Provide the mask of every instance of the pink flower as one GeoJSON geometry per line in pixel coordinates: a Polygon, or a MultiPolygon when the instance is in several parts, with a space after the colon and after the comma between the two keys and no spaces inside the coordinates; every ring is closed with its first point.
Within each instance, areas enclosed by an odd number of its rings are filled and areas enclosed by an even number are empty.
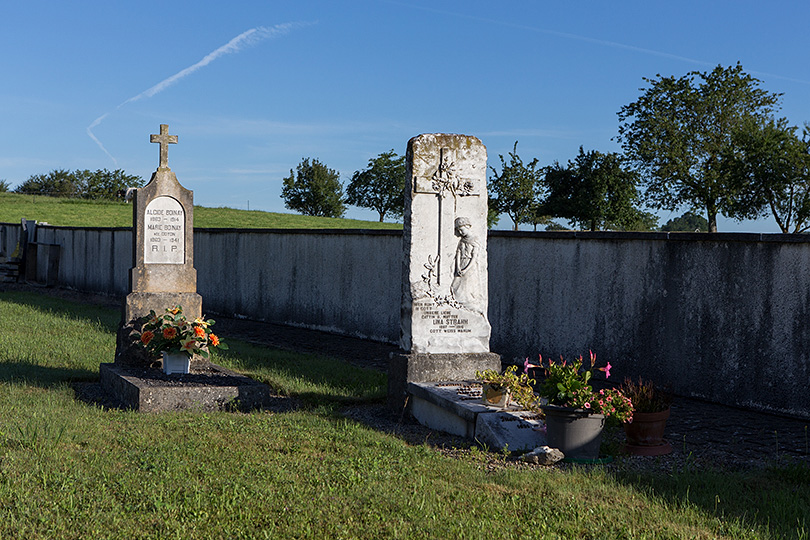
{"type": "Polygon", "coordinates": [[[600,370],[605,372],[606,378],[606,379],[609,378],[610,374],[610,370],[612,367],[610,363],[608,362],[605,368],[597,368],[600,370]]]}
{"type": "Polygon", "coordinates": [[[590,360],[592,368],[593,367],[595,363],[596,357],[595,353],[592,352],[592,350],[589,350],[590,356],[590,360]]]}
{"type": "Polygon", "coordinates": [[[584,408],[589,409],[591,408],[591,404],[589,403],[585,403],[584,406],[584,408]]]}

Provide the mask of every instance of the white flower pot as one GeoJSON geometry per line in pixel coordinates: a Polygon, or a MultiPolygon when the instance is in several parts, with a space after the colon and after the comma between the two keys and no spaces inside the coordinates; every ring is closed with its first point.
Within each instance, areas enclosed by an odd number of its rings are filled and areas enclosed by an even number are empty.
{"type": "Polygon", "coordinates": [[[170,353],[166,351],[162,351],[163,361],[163,369],[164,373],[169,374],[178,373],[185,374],[189,373],[190,361],[190,357],[185,353],[170,353]]]}

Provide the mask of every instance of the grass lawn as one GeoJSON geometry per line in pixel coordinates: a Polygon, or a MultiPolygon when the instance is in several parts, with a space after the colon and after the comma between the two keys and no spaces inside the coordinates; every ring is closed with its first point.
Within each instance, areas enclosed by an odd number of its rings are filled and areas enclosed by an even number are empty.
{"type": "Polygon", "coordinates": [[[230,341],[231,350],[217,353],[216,362],[251,375],[300,400],[304,407],[292,412],[143,414],[99,407],[76,400],[70,383],[97,380],[99,363],[112,361],[118,311],[95,306],[80,305],[32,293],[0,292],[0,538],[54,539],[225,538],[473,538],[626,539],[715,538],[774,539],[807,537],[810,477],[807,467],[785,467],[746,472],[609,473],[602,467],[576,469],[487,467],[494,457],[479,450],[464,452],[461,459],[449,458],[427,444],[413,445],[345,418],[339,413],[343,404],[381,403],[385,389],[385,376],[328,358],[299,355],[230,341]]]}
{"type": "MultiPolygon", "coordinates": [[[[52,225],[84,227],[132,227],[132,205],[128,203],[25,195],[13,193],[0,193],[0,222],[19,223],[21,218],[44,221],[52,225]]],[[[228,208],[211,208],[194,206],[194,226],[204,228],[296,228],[333,229],[337,228],[358,229],[402,229],[402,224],[307,216],[303,215],[240,210],[228,208]]]]}

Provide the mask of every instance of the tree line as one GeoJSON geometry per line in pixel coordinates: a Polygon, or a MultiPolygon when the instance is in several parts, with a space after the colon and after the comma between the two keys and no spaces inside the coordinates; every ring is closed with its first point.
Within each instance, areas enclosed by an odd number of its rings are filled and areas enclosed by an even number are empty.
{"type": "MultiPolygon", "coordinates": [[[[77,170],[73,171],[58,169],[45,174],[32,175],[13,190],[17,193],[57,197],[108,200],[122,199],[128,188],[142,187],[144,183],[142,177],[126,174],[121,168],[114,171],[103,169],[94,171],[86,170],[77,170]]],[[[0,191],[7,191],[9,186],[4,180],[0,185],[0,191]]]]}
{"type": "MultiPolygon", "coordinates": [[[[500,170],[492,167],[488,182],[491,226],[504,213],[512,220],[515,231],[521,223],[553,229],[565,228],[553,220],[560,217],[576,228],[595,230],[656,230],[658,217],[645,209],[687,212],[663,226],[661,230],[705,230],[717,232],[717,215],[739,220],[760,218],[772,214],[783,233],[798,233],[810,230],[810,124],[801,133],[784,118],[776,117],[782,94],[768,92],[738,64],[726,68],[720,65],[708,72],[692,71],[683,76],[643,78],[648,85],[637,100],[620,108],[618,137],[623,153],[605,153],[580,147],[578,155],[564,165],[556,162],[541,168],[537,158],[525,163],[517,153],[517,141],[506,159],[499,154],[500,170]]],[[[342,217],[348,204],[377,210],[380,218],[402,215],[405,168],[404,159],[392,150],[369,160],[367,168],[353,174],[344,192],[337,172],[308,157],[283,181],[282,196],[287,208],[312,215],[342,217]]]]}

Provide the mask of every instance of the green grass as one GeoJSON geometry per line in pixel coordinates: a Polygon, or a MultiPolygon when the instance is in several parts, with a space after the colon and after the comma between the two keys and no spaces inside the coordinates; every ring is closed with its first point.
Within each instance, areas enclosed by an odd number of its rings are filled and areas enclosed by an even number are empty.
{"type": "MultiPolygon", "coordinates": [[[[132,204],[120,202],[97,201],[25,195],[13,193],[0,193],[0,222],[19,223],[21,218],[47,222],[51,225],[85,227],[132,227],[132,204]]],[[[257,211],[249,211],[227,208],[211,208],[195,206],[194,213],[194,226],[202,228],[303,228],[326,229],[344,228],[351,229],[401,229],[402,224],[319,217],[257,211]]]]}
{"type": "Polygon", "coordinates": [[[269,382],[305,405],[293,412],[143,414],[99,407],[76,400],[70,382],[97,380],[98,364],[112,360],[117,311],[76,304],[30,293],[0,292],[0,538],[58,539],[271,538],[626,538],[630,539],[709,538],[777,539],[807,537],[810,473],[804,465],[745,472],[677,470],[658,474],[611,473],[602,468],[532,469],[487,466],[503,458],[474,449],[453,460],[426,444],[412,446],[389,434],[377,432],[338,414],[343,403],[378,403],[385,390],[385,376],[332,359],[286,353],[229,340],[232,348],[215,361],[269,382]]]}

